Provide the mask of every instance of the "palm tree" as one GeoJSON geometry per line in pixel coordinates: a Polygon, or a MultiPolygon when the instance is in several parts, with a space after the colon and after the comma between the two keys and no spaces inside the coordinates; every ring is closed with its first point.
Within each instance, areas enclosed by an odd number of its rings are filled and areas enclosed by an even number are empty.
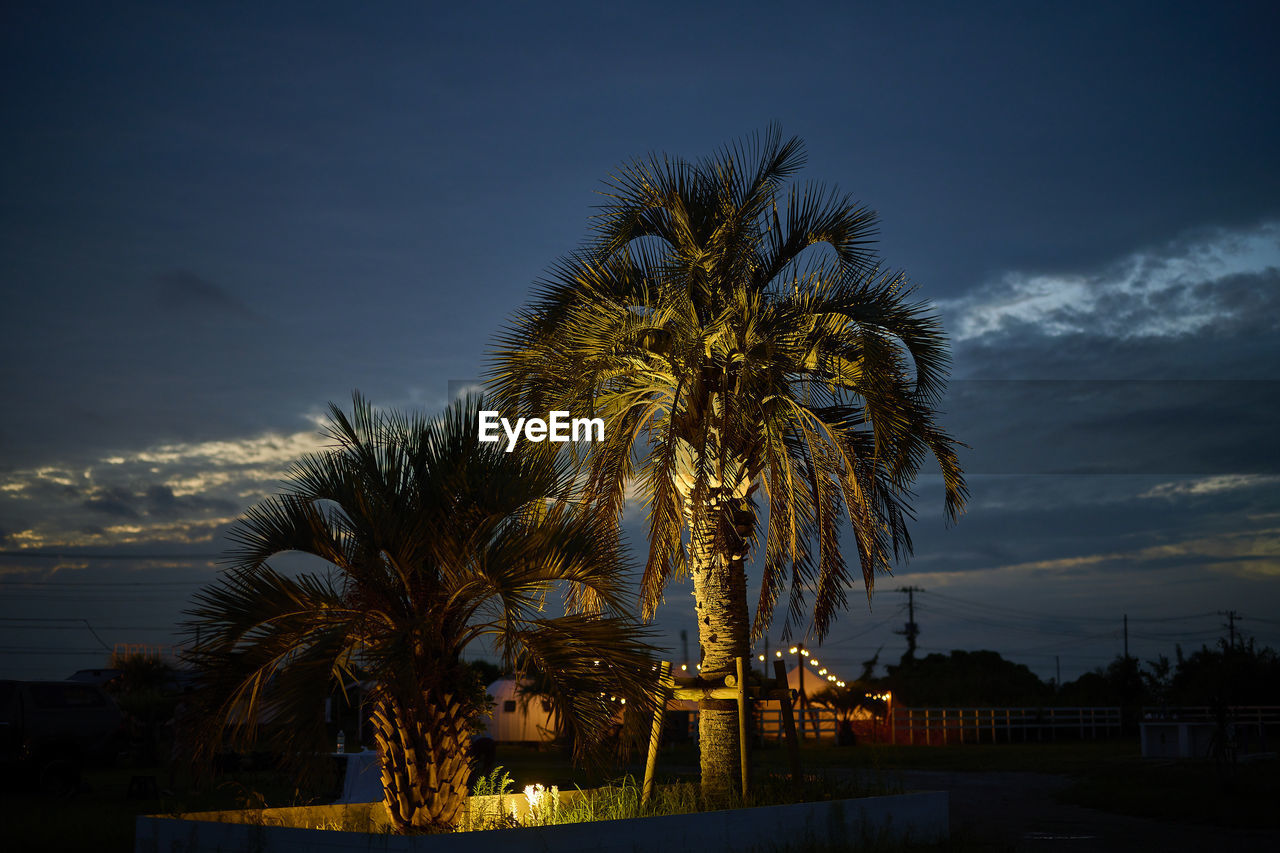
{"type": "MultiPolygon", "coordinates": [[[[372,719],[390,821],[400,830],[439,830],[453,824],[466,794],[469,737],[484,706],[484,690],[461,655],[471,644],[488,637],[508,662],[526,661],[545,674],[556,709],[585,733],[607,731],[625,697],[643,708],[654,683],[652,653],[623,607],[625,583],[614,527],[575,499],[565,465],[551,452],[504,453],[498,446],[477,441],[477,400],[453,404],[438,421],[376,412],[357,396],[352,417],[332,406],[327,432],[334,446],[295,462],[283,492],[247,511],[233,530],[234,564],[221,581],[198,594],[188,631],[201,631],[196,657],[216,701],[216,720],[234,737],[247,737],[255,728],[237,723],[268,718],[283,722],[288,749],[314,748],[325,739],[319,709],[334,680],[346,684],[357,672],[374,682],[372,719]],[[289,550],[327,562],[326,571],[287,575],[268,563],[289,550]],[[549,616],[544,609],[562,595],[566,615],[549,616]]],[[[592,745],[582,739],[579,756],[592,745]]]]}
{"type": "MultiPolygon", "coordinates": [[[[619,518],[630,483],[639,481],[649,522],[649,552],[641,587],[642,616],[651,619],[671,578],[691,573],[704,672],[725,672],[766,631],[783,590],[790,588],[784,635],[799,627],[813,593],[810,629],[820,642],[846,601],[852,575],[840,545],[841,518],[848,516],[868,598],[876,575],[910,553],[911,484],[930,455],[941,467],[949,522],[961,513],[967,492],[953,442],[935,423],[934,410],[944,387],[949,358],[943,329],[926,304],[910,301],[906,276],[880,268],[869,246],[877,224],[874,213],[819,185],[783,186],[805,159],[801,142],[772,127],[766,135],[697,163],[656,156],[630,163],[612,178],[589,244],[561,261],[501,337],[488,375],[504,413],[531,414],[559,410],[605,419],[605,440],[589,445],[582,461],[591,493],[619,518]],[[753,621],[749,619],[745,565],[763,535],[763,577],[753,621]]],[[[733,702],[703,701],[700,713],[703,787],[710,793],[731,787],[739,776],[733,702]]]]}

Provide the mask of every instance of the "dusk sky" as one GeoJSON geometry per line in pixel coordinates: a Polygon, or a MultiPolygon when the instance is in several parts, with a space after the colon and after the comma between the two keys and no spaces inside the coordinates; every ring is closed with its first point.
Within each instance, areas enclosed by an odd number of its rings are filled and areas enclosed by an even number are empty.
{"type": "MultiPolygon", "coordinates": [[[[628,160],[654,151],[695,159],[776,123],[808,146],[803,178],[838,187],[880,213],[883,263],[905,270],[939,311],[952,342],[953,370],[943,421],[961,442],[973,500],[957,527],[943,525],[939,477],[920,479],[915,555],[840,618],[821,654],[843,676],[883,645],[882,662],[898,661],[907,585],[915,585],[921,652],[991,648],[1047,677],[1072,679],[1120,654],[1125,613],[1131,652],[1143,659],[1216,642],[1232,609],[1245,636],[1280,647],[1280,70],[1275,3],[1195,4],[693,4],[300,4],[16,3],[0,11],[0,401],[0,678],[58,678],[99,665],[115,643],[169,643],[190,594],[215,576],[227,528],[243,509],[274,491],[292,458],[323,445],[316,424],[329,401],[348,405],[355,388],[380,406],[438,412],[455,384],[481,376],[494,337],[550,265],[583,242],[605,178],[628,160]]],[[[676,657],[682,627],[697,647],[686,585],[670,588],[657,622],[676,657]]],[[[636,506],[625,523],[637,554],[645,531],[636,506]]]]}

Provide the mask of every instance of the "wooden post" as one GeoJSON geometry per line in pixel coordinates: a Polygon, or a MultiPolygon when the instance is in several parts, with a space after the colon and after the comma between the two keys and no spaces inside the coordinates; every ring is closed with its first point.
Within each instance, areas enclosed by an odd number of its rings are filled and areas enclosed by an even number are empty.
{"type": "Polygon", "coordinates": [[[790,693],[788,688],[785,664],[782,660],[774,660],[774,669],[778,687],[781,691],[780,706],[783,727],[786,736],[793,780],[798,785],[802,783],[802,775],[799,747],[790,693]]]}
{"type": "Polygon", "coordinates": [[[738,656],[736,660],[737,694],[740,746],[741,792],[745,799],[749,789],[750,766],[749,759],[748,719],[745,664],[743,656],[738,656]]]}
{"type": "Polygon", "coordinates": [[[659,688],[656,695],[657,705],[655,709],[642,792],[642,804],[647,803],[652,794],[656,764],[661,738],[664,719],[665,708],[671,682],[670,675],[670,666],[669,662],[662,662],[659,680],[659,688]]]}

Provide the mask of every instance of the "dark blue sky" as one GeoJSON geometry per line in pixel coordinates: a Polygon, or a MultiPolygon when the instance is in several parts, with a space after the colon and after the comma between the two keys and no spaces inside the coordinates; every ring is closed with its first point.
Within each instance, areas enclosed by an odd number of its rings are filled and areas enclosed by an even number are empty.
{"type": "MultiPolygon", "coordinates": [[[[1280,553],[1280,465],[1275,448],[1280,352],[1280,75],[1273,45],[1280,18],[1270,4],[1073,6],[734,4],[603,9],[597,4],[373,5],[14,4],[0,12],[0,287],[0,549],[0,675],[56,675],[96,661],[97,642],[72,619],[87,619],[106,642],[162,642],[194,583],[205,579],[227,522],[270,489],[289,459],[314,445],[314,414],[358,388],[381,405],[438,410],[452,381],[479,375],[492,336],[546,268],[583,239],[603,179],[623,161],[656,150],[693,159],[776,121],[808,143],[806,178],[839,186],[881,213],[883,259],[908,271],[941,312],[953,340],[955,384],[947,417],[971,449],[974,504],[955,530],[940,524],[937,483],[922,481],[916,559],[837,626],[828,659],[849,669],[881,643],[896,660],[901,583],[918,583],[925,649],[993,647],[1050,674],[1057,653],[1069,678],[1119,652],[1119,618],[1195,617],[1153,625],[1136,650],[1149,656],[1213,638],[1228,607],[1263,641],[1279,639],[1280,553]]],[[[690,621],[675,590],[660,622],[672,635],[690,621]]]]}

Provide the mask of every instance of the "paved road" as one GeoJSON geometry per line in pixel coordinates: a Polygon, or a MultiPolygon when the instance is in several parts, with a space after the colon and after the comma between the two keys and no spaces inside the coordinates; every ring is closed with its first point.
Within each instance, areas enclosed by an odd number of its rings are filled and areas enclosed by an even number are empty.
{"type": "Polygon", "coordinates": [[[1280,852],[1280,831],[1223,830],[1201,825],[1164,822],[1120,815],[1059,802],[1054,795],[1070,782],[1064,777],[1039,773],[994,772],[902,771],[901,776],[907,789],[948,791],[951,795],[951,825],[953,833],[963,833],[993,850],[1042,853],[1075,853],[1079,851],[1145,851],[1241,853],[1245,851],[1280,852]]]}

